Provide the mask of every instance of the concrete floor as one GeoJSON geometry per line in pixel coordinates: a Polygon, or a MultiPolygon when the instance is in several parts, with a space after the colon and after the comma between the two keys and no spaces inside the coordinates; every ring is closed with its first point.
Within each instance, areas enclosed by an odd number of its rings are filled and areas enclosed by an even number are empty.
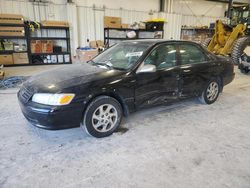
{"type": "Polygon", "coordinates": [[[72,66],[70,65],[37,65],[35,66],[25,66],[9,67],[4,67],[5,75],[5,77],[16,76],[30,76],[37,73],[41,73],[40,72],[52,69],[55,69],[59,67],[66,66],[72,66]]]}
{"type": "Polygon", "coordinates": [[[19,110],[15,89],[0,91],[0,187],[103,187],[158,187],[164,187],[221,188],[236,187],[245,188],[250,187],[250,126],[249,122],[250,106],[250,75],[243,75],[237,72],[235,81],[226,87],[216,103],[212,105],[202,105],[195,99],[180,102],[173,105],[153,108],[138,112],[125,119],[122,124],[123,130],[109,137],[101,139],[97,139],[89,136],[79,128],[57,131],[49,131],[38,129],[27,123],[19,110]]]}

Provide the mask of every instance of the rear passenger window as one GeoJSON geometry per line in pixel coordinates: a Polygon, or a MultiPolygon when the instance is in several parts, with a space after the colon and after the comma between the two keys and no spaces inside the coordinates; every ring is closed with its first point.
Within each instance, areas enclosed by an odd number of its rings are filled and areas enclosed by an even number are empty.
{"type": "Polygon", "coordinates": [[[194,45],[188,44],[184,44],[179,46],[180,51],[181,63],[182,65],[189,64],[193,64],[202,63],[206,61],[207,59],[205,55],[200,48],[199,48],[194,45]]]}

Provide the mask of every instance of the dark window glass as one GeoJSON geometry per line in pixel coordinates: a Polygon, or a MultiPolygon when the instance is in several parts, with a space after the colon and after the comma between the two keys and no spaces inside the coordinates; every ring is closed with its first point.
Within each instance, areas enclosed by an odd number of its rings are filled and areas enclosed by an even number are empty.
{"type": "Polygon", "coordinates": [[[194,64],[201,63],[205,62],[207,58],[200,48],[196,47],[195,45],[187,44],[182,44],[184,45],[180,45],[180,51],[181,63],[182,65],[189,64],[194,64]]]}
{"type": "Polygon", "coordinates": [[[157,69],[163,69],[170,68],[176,65],[176,50],[174,45],[161,45],[152,51],[146,59],[145,58],[144,64],[150,64],[155,65],[157,69]]]}
{"type": "Polygon", "coordinates": [[[130,68],[135,65],[135,64],[142,55],[147,49],[150,45],[148,44],[141,44],[138,42],[134,42],[132,43],[122,43],[115,45],[112,47],[106,50],[102,53],[94,58],[91,62],[95,64],[102,65],[107,65],[115,69],[122,69],[126,70],[130,68]]]}

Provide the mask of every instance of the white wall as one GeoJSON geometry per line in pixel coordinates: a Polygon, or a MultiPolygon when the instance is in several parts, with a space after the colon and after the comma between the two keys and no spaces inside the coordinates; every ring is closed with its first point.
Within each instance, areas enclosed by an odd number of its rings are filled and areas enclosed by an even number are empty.
{"type": "Polygon", "coordinates": [[[66,5],[63,0],[54,0],[50,2],[52,3],[32,3],[27,0],[0,0],[0,13],[21,14],[27,18],[25,19],[38,20],[36,21],[47,20],[67,20],[67,16],[66,5]]]}
{"type": "Polygon", "coordinates": [[[165,26],[165,31],[164,35],[166,39],[179,39],[180,35],[181,25],[195,26],[208,25],[218,19],[222,19],[224,16],[224,11],[227,9],[225,4],[209,2],[202,0],[173,0],[173,7],[171,13],[157,13],[159,2],[158,0],[74,0],[75,3],[67,4],[65,0],[50,0],[49,3],[32,3],[27,0],[0,0],[0,13],[6,13],[21,14],[32,20],[64,20],[69,22],[71,27],[71,43],[73,52],[76,47],[87,45],[86,41],[87,39],[94,40],[99,39],[103,40],[103,16],[118,16],[122,18],[122,22],[131,24],[136,21],[144,21],[150,18],[161,17],[165,18],[168,22],[165,26]],[[153,10],[153,15],[148,13],[153,10]],[[96,8],[92,8],[94,3],[96,8]]]}
{"type": "Polygon", "coordinates": [[[188,15],[199,16],[204,17],[202,16],[211,17],[224,17],[224,13],[226,9],[227,5],[228,4],[215,2],[200,0],[174,0],[173,7],[173,11],[174,13],[178,13],[184,15],[188,15]]]}
{"type": "Polygon", "coordinates": [[[106,8],[113,9],[120,9],[120,8],[129,10],[144,11],[148,11],[152,10],[157,11],[159,10],[159,0],[74,0],[73,3],[74,1],[77,5],[78,6],[84,6],[91,7],[94,5],[97,7],[101,7],[105,6],[106,8]]]}

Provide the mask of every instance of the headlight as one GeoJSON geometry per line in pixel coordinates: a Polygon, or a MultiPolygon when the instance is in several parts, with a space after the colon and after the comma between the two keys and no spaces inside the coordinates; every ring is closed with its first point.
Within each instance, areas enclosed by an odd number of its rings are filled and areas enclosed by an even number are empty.
{"type": "Polygon", "coordinates": [[[48,105],[58,106],[65,105],[69,104],[72,100],[74,98],[75,94],[70,93],[58,94],[40,93],[36,93],[38,94],[34,94],[32,98],[32,101],[38,103],[48,105]]]}

